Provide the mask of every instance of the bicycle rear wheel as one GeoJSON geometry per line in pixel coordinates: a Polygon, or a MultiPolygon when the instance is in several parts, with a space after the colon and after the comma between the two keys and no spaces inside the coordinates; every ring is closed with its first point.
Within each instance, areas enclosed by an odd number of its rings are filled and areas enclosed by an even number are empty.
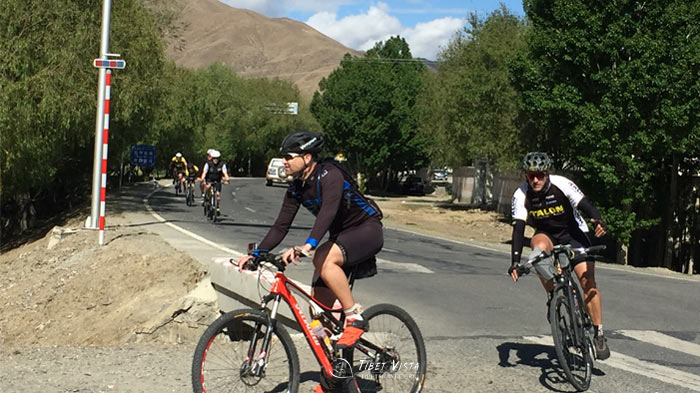
{"type": "Polygon", "coordinates": [[[210,207],[210,213],[209,211],[210,216],[209,218],[215,223],[217,220],[217,204],[216,193],[212,192],[211,196],[210,207]]]}
{"type": "Polygon", "coordinates": [[[421,391],[424,383],[427,365],[425,345],[420,331],[416,323],[406,311],[396,306],[389,304],[378,304],[367,309],[363,314],[364,319],[368,321],[369,328],[354,349],[346,352],[344,356],[352,365],[353,373],[362,393],[379,392],[392,392],[417,393],[421,391]]]}
{"type": "Polygon", "coordinates": [[[300,379],[298,355],[292,339],[281,324],[275,324],[269,346],[266,350],[262,348],[264,335],[271,328],[268,324],[268,319],[258,310],[236,310],[222,315],[208,327],[201,337],[196,348],[192,365],[192,384],[195,393],[240,392],[284,392],[297,393],[300,379]],[[257,376],[255,372],[258,367],[263,367],[257,376]],[[248,356],[251,348],[253,349],[252,356],[248,356]]]}
{"type": "Polygon", "coordinates": [[[186,199],[186,202],[187,206],[192,206],[194,203],[194,192],[192,187],[190,186],[188,186],[188,191],[186,199]]]}
{"type": "Polygon", "coordinates": [[[586,391],[590,386],[593,364],[593,359],[591,353],[591,341],[584,331],[584,322],[580,311],[578,312],[570,310],[568,300],[563,291],[559,290],[555,293],[550,305],[551,326],[555,350],[559,363],[570,383],[579,391],[586,391]],[[581,336],[577,341],[574,323],[578,326],[578,331],[581,336]]]}

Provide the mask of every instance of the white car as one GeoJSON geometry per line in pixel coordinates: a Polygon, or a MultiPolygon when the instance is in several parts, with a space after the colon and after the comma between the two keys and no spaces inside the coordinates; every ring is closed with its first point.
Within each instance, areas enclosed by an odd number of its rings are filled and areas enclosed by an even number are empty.
{"type": "Polygon", "coordinates": [[[292,181],[294,177],[286,175],[282,158],[273,158],[268,165],[266,176],[266,185],[270,186],[274,183],[284,183],[292,181]]]}

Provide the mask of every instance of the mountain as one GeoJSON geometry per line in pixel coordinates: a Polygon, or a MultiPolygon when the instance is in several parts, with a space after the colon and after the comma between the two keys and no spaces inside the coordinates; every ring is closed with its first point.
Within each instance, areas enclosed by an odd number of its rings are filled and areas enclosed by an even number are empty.
{"type": "Polygon", "coordinates": [[[240,75],[246,77],[278,77],[296,84],[304,97],[309,99],[317,89],[319,81],[337,67],[345,54],[361,55],[362,53],[346,47],[303,23],[286,18],[269,18],[252,11],[234,8],[215,0],[181,0],[169,3],[174,12],[177,31],[166,34],[167,45],[166,56],[180,66],[193,68],[205,67],[214,62],[219,62],[229,66],[240,75]]]}

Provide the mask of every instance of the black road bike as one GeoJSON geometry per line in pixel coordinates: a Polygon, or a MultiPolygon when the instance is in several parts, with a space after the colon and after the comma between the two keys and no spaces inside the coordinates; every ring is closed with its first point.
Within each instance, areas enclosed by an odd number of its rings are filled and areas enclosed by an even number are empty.
{"type": "Polygon", "coordinates": [[[593,341],[594,329],[592,321],[584,302],[584,294],[577,276],[574,271],[571,261],[584,259],[588,256],[598,254],[605,249],[604,245],[594,246],[587,248],[581,252],[574,251],[570,245],[558,245],[550,252],[545,251],[517,267],[519,275],[526,275],[534,267],[546,278],[552,277],[554,284],[553,294],[549,307],[549,317],[557,359],[569,382],[580,392],[589,389],[595,356],[593,341]]]}
{"type": "Polygon", "coordinates": [[[188,177],[187,180],[187,189],[186,202],[187,206],[193,206],[195,202],[195,179],[192,177],[188,177]]]}
{"type": "Polygon", "coordinates": [[[216,192],[217,187],[220,182],[212,182],[205,193],[204,206],[204,215],[210,220],[215,223],[219,219],[220,213],[220,203],[217,197],[216,192]]]}

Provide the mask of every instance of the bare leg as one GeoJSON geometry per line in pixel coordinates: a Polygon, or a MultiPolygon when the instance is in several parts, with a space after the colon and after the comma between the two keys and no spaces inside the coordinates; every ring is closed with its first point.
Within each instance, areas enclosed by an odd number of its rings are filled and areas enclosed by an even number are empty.
{"type": "MultiPolygon", "coordinates": [[[[354,304],[354,299],[347,281],[347,277],[341,267],[343,262],[343,257],[342,252],[338,246],[331,242],[327,242],[318,247],[314,254],[313,262],[316,270],[328,287],[331,293],[337,297],[344,309],[350,309],[354,304]]],[[[329,294],[324,294],[326,288],[316,288],[315,294],[323,296],[330,300],[329,294]]]]}
{"type": "Polygon", "coordinates": [[[601,297],[595,279],[595,266],[594,262],[583,262],[576,265],[574,269],[581,283],[585,295],[584,300],[587,309],[594,325],[598,326],[602,324],[602,312],[601,297]]]}
{"type": "MultiPolygon", "coordinates": [[[[531,248],[533,249],[538,248],[544,251],[549,251],[553,250],[554,246],[550,238],[546,235],[541,233],[535,235],[531,240],[531,248]]],[[[538,273],[538,277],[546,291],[552,291],[554,286],[552,280],[544,280],[538,273]]]]}

